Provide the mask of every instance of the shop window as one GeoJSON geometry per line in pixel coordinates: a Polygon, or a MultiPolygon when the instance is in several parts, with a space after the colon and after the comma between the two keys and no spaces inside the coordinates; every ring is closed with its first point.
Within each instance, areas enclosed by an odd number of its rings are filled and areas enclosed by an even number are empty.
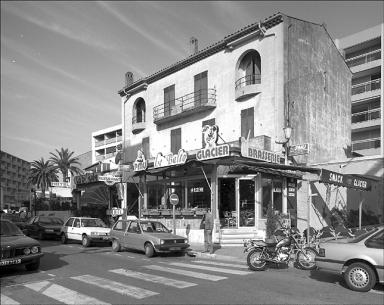
{"type": "Polygon", "coordinates": [[[175,84],[164,89],[164,116],[166,117],[170,115],[171,113],[172,108],[175,106],[175,84]]]}
{"type": "Polygon", "coordinates": [[[250,108],[241,110],[241,136],[245,138],[247,138],[249,133],[249,137],[252,138],[254,137],[254,108],[252,107],[250,108]]]}
{"type": "Polygon", "coordinates": [[[176,129],[172,130],[171,131],[171,152],[176,155],[181,148],[181,128],[176,129]]]}
{"type": "MultiPolygon", "coordinates": [[[[211,206],[211,192],[206,180],[204,179],[198,179],[200,180],[196,180],[188,181],[188,208],[210,208],[211,206]]],[[[210,179],[208,179],[208,180],[210,184],[210,179]]]]}
{"type": "Polygon", "coordinates": [[[267,216],[267,211],[269,206],[272,205],[272,179],[264,178],[262,178],[262,210],[261,212],[262,218],[266,218],[267,216]]]}

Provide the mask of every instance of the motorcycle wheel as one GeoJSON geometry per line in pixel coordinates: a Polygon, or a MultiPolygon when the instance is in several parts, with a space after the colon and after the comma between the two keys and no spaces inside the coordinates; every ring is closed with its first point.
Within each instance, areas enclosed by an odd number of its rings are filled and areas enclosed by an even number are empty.
{"type": "Polygon", "coordinates": [[[317,267],[316,266],[315,258],[317,254],[317,252],[312,248],[307,247],[296,253],[296,261],[300,268],[304,270],[313,270],[317,267]]]}
{"type": "Polygon", "coordinates": [[[249,268],[250,269],[254,271],[261,271],[265,270],[266,265],[266,261],[262,259],[262,249],[254,249],[249,252],[247,256],[247,264],[249,268]]]}

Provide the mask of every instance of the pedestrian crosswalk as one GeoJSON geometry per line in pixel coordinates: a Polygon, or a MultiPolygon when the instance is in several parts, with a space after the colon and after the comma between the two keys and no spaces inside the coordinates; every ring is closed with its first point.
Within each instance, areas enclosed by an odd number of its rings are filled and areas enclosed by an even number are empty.
{"type": "Polygon", "coordinates": [[[215,282],[222,281],[234,276],[244,276],[252,273],[244,269],[244,265],[218,261],[195,260],[186,262],[157,262],[151,261],[140,266],[135,266],[135,270],[127,268],[123,268],[111,269],[101,275],[85,274],[67,277],[65,280],[61,277],[55,277],[47,280],[43,280],[21,284],[11,289],[2,288],[0,301],[2,305],[8,304],[12,305],[21,304],[29,304],[32,300],[24,300],[28,293],[17,293],[18,289],[26,289],[45,297],[47,297],[47,304],[58,304],[62,303],[67,304],[111,304],[115,302],[113,296],[117,296],[139,300],[160,295],[165,290],[161,287],[166,286],[172,289],[191,289],[196,286],[201,285],[207,282],[215,282]]]}

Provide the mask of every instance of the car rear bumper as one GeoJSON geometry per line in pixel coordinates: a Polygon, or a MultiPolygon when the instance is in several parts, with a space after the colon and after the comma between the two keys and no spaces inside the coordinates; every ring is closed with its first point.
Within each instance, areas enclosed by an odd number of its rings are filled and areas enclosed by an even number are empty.
{"type": "Polygon", "coordinates": [[[111,237],[109,236],[89,236],[89,237],[92,243],[93,242],[107,242],[111,241],[111,237]]]}
{"type": "Polygon", "coordinates": [[[26,264],[33,263],[39,260],[44,254],[42,253],[36,253],[38,254],[33,254],[25,256],[3,259],[0,260],[0,267],[5,267],[15,265],[21,265],[26,264]]]}

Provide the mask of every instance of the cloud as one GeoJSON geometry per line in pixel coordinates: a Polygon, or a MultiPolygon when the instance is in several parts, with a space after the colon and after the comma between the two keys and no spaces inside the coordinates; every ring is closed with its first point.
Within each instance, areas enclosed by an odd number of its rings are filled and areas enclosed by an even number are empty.
{"type": "Polygon", "coordinates": [[[44,142],[34,139],[17,136],[12,135],[2,134],[2,137],[9,140],[23,143],[32,145],[36,145],[42,147],[50,149],[54,148],[54,146],[52,144],[44,142]]]}

